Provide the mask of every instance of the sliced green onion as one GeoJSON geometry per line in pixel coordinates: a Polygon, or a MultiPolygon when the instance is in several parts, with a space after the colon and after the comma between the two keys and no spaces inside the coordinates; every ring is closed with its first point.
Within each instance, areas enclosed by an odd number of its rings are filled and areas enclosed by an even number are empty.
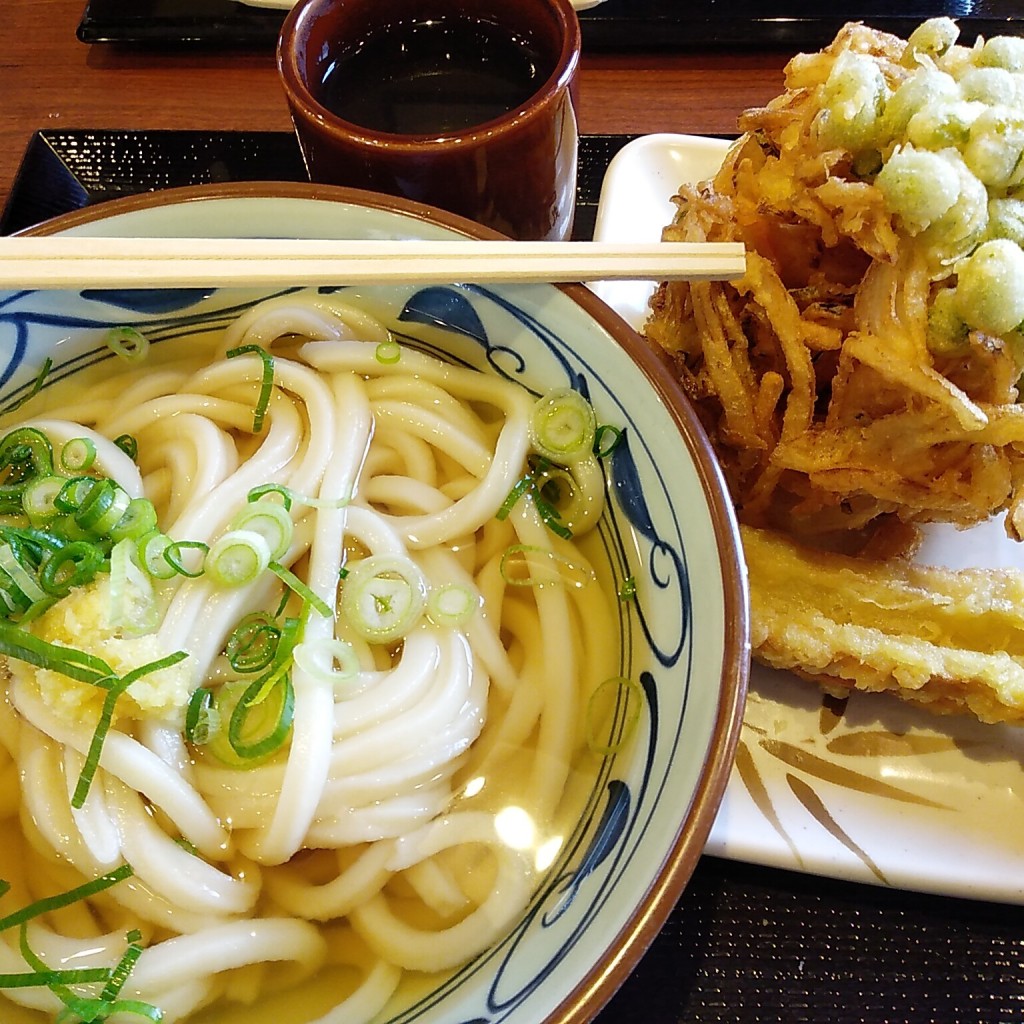
{"type": "Polygon", "coordinates": [[[558,464],[565,465],[592,454],[596,430],[596,420],[593,408],[582,395],[570,388],[561,388],[548,393],[537,402],[531,415],[530,428],[531,443],[536,451],[558,464]]]}
{"type": "Polygon", "coordinates": [[[127,538],[114,545],[110,555],[110,604],[109,617],[111,625],[128,633],[139,635],[154,629],[159,622],[159,610],[150,577],[136,560],[135,542],[127,538]]]}
{"type": "Polygon", "coordinates": [[[496,513],[496,518],[502,521],[506,520],[517,503],[525,494],[533,489],[534,485],[533,477],[528,474],[519,480],[511,490],[496,513]]]}
{"type": "Polygon", "coordinates": [[[138,453],[138,442],[131,434],[121,434],[112,442],[131,459],[136,461],[138,453]]]}
{"type": "Polygon", "coordinates": [[[67,441],[61,450],[60,459],[61,468],[67,473],[77,473],[90,469],[98,455],[95,444],[90,438],[78,437],[67,441]]]}
{"type": "Polygon", "coordinates": [[[431,590],[427,600],[426,613],[435,624],[444,626],[459,627],[465,625],[481,606],[482,599],[479,593],[472,587],[460,584],[450,584],[431,590]]]}
{"type": "Polygon", "coordinates": [[[580,565],[549,549],[533,545],[517,544],[511,546],[504,552],[500,561],[499,570],[504,581],[510,586],[532,586],[565,585],[576,588],[583,588],[596,580],[596,574],[590,566],[580,565]]]}
{"type": "Polygon", "coordinates": [[[333,637],[325,637],[298,644],[293,651],[294,664],[311,678],[332,687],[335,697],[343,699],[354,696],[364,688],[357,682],[361,667],[355,650],[351,644],[333,637]]]}
{"type": "Polygon", "coordinates": [[[36,427],[20,427],[11,431],[0,440],[0,468],[10,468],[9,478],[20,480],[53,472],[53,449],[48,437],[36,427]]]}
{"type": "Polygon", "coordinates": [[[569,539],[573,536],[571,529],[561,522],[561,516],[557,508],[546,499],[538,486],[536,478],[531,472],[518,481],[506,497],[496,513],[496,518],[501,521],[507,519],[514,507],[524,495],[529,495],[533,501],[538,513],[547,527],[563,539],[569,539]]]}
{"type": "Polygon", "coordinates": [[[53,475],[53,451],[48,438],[38,428],[22,427],[11,431],[0,440],[0,510],[0,514],[20,514],[23,510],[23,493],[28,484],[37,477],[53,475]]]}
{"type": "Polygon", "coordinates": [[[273,687],[269,695],[261,698],[262,685],[257,679],[247,687],[231,714],[228,727],[228,740],[233,751],[242,760],[250,763],[270,756],[284,745],[292,724],[294,713],[294,691],[289,677],[286,673],[273,687]]]}
{"type": "Polygon", "coordinates": [[[390,340],[378,343],[375,350],[375,357],[378,362],[384,365],[392,365],[400,361],[401,355],[401,348],[397,341],[393,339],[388,339],[390,340]]]}
{"type": "Polygon", "coordinates": [[[64,892],[40,899],[15,912],[0,919],[0,932],[20,925],[27,921],[89,898],[132,876],[134,872],[130,865],[124,864],[105,874],[64,892]]]}
{"type": "Polygon", "coordinates": [[[8,989],[34,987],[45,987],[53,989],[57,986],[67,986],[95,982],[103,982],[111,978],[112,972],[110,968],[81,968],[77,969],[36,970],[16,973],[0,973],[0,989],[8,989]]]}
{"type": "Polygon", "coordinates": [[[237,767],[249,767],[274,753],[285,742],[294,710],[294,694],[289,674],[293,663],[293,653],[303,639],[306,614],[305,608],[302,616],[287,617],[282,624],[272,663],[267,671],[250,683],[226,683],[217,690],[216,705],[222,719],[228,719],[228,728],[211,737],[208,748],[212,754],[224,763],[237,767]]]}
{"type": "Polygon", "coordinates": [[[597,458],[602,459],[609,457],[621,443],[623,435],[620,429],[609,424],[602,424],[596,428],[593,450],[597,458]]]}
{"type": "MultiPolygon", "coordinates": [[[[27,923],[22,923],[20,927],[19,946],[21,954],[33,971],[42,976],[51,975],[55,973],[65,973],[52,971],[46,963],[36,955],[29,945],[27,935],[27,923]]],[[[108,968],[84,968],[67,972],[75,974],[91,974],[97,971],[97,976],[90,980],[96,981],[107,981],[112,977],[113,971],[108,968]]],[[[71,995],[70,991],[65,988],[62,983],[54,981],[47,986],[65,1002],[65,994],[71,995]]]]}
{"type": "Polygon", "coordinates": [[[274,361],[273,356],[258,345],[246,345],[229,350],[226,354],[227,359],[250,353],[255,354],[261,359],[263,364],[261,386],[253,419],[253,433],[259,433],[262,429],[272,392],[274,380],[274,361]]]}
{"type": "Polygon", "coordinates": [[[254,531],[264,537],[270,552],[270,558],[277,560],[283,556],[291,543],[294,532],[294,524],[288,510],[281,504],[275,501],[265,499],[250,502],[234,517],[229,526],[230,530],[254,531]]]}
{"type": "Polygon", "coordinates": [[[9,543],[2,543],[0,547],[0,570],[7,575],[22,594],[31,602],[44,599],[47,595],[34,574],[28,571],[15,555],[13,550],[9,543]]]}
{"type": "Polygon", "coordinates": [[[221,723],[220,711],[216,708],[212,691],[200,685],[192,694],[187,707],[184,730],[187,741],[196,745],[205,745],[220,731],[221,723]]]}
{"type": "Polygon", "coordinates": [[[122,516],[109,531],[110,538],[115,542],[126,539],[137,540],[153,531],[157,528],[157,514],[152,502],[144,497],[130,498],[122,516]]]}
{"type": "Polygon", "coordinates": [[[137,542],[136,550],[142,565],[153,578],[164,580],[169,579],[179,574],[175,564],[166,557],[166,552],[173,542],[167,535],[157,530],[152,530],[141,537],[137,542]]]}
{"type": "Polygon", "coordinates": [[[616,753],[623,748],[634,732],[645,700],[644,691],[637,682],[623,677],[614,677],[604,681],[592,693],[587,705],[585,731],[588,747],[593,753],[603,756],[616,753]]]}
{"type": "Polygon", "coordinates": [[[290,510],[292,505],[294,493],[291,489],[281,484],[273,483],[266,483],[252,488],[247,495],[247,501],[251,502],[255,502],[271,494],[276,494],[281,497],[283,506],[286,510],[290,510]]]}
{"type": "Polygon", "coordinates": [[[29,521],[35,524],[41,523],[56,517],[59,513],[55,500],[66,483],[66,478],[58,475],[41,475],[28,482],[22,492],[22,504],[23,510],[29,521]]]}
{"type": "Polygon", "coordinates": [[[120,520],[128,508],[130,497],[116,482],[110,479],[103,479],[93,485],[84,496],[75,517],[75,521],[84,529],[100,535],[106,535],[120,520]]]}
{"type": "Polygon", "coordinates": [[[270,494],[277,494],[282,497],[283,507],[290,510],[293,504],[302,504],[310,507],[332,509],[342,508],[351,503],[351,497],[347,497],[335,499],[322,499],[302,494],[283,485],[274,483],[267,483],[251,489],[248,495],[248,502],[255,502],[270,494]]]}
{"type": "Polygon", "coordinates": [[[126,325],[109,329],[105,340],[106,344],[114,354],[129,362],[138,362],[144,359],[148,353],[149,347],[149,341],[140,331],[133,327],[126,325]]]}
{"type": "Polygon", "coordinates": [[[86,652],[45,641],[14,625],[0,621],[0,654],[23,661],[34,666],[59,672],[79,681],[102,687],[106,681],[117,677],[110,666],[103,660],[86,652]]]}
{"type": "Polygon", "coordinates": [[[111,1003],[116,1000],[142,952],[141,939],[141,932],[135,929],[128,931],[126,938],[127,944],[126,950],[113,970],[112,975],[99,996],[101,1002],[111,1003]]]}
{"type": "MultiPolygon", "coordinates": [[[[164,1019],[161,1009],[141,1001],[82,997],[63,984],[56,983],[49,986],[54,995],[64,1003],[65,1007],[55,1018],[56,1024],[64,1024],[72,1019],[90,1024],[101,1024],[115,1014],[128,1013],[146,1018],[154,1024],[158,1024],[164,1019]]],[[[27,925],[22,925],[20,930],[19,947],[24,960],[36,971],[49,973],[47,965],[30,948],[27,935],[27,925]]],[[[116,969],[102,969],[104,977],[96,979],[105,981],[107,986],[115,983],[116,969]]],[[[133,964],[134,958],[129,956],[129,963],[133,964]]]]}
{"type": "Polygon", "coordinates": [[[163,557],[174,570],[178,574],[191,578],[199,578],[203,573],[203,562],[209,551],[209,546],[199,541],[177,541],[171,540],[163,550],[163,557]],[[193,569],[184,562],[184,556],[189,552],[197,552],[199,556],[197,564],[193,569]]]}
{"type": "Polygon", "coordinates": [[[29,389],[11,405],[4,410],[6,414],[16,411],[42,390],[45,381],[52,369],[53,365],[52,358],[46,357],[33,383],[29,389]]]}
{"type": "Polygon", "coordinates": [[[637,590],[635,577],[631,575],[625,578],[618,592],[619,599],[623,601],[627,601],[635,599],[637,590]]]}
{"type": "Polygon", "coordinates": [[[341,592],[341,612],[352,629],[362,637],[373,642],[388,643],[405,636],[420,618],[426,605],[427,589],[426,581],[416,564],[407,558],[390,555],[372,555],[349,566],[349,574],[345,580],[341,592]]]}
{"type": "Polygon", "coordinates": [[[331,608],[298,577],[288,569],[276,561],[271,561],[268,568],[277,575],[287,587],[295,592],[306,603],[310,605],[320,614],[325,617],[331,617],[333,613],[331,608]]]}
{"type": "Polygon", "coordinates": [[[210,547],[204,562],[204,570],[206,575],[222,586],[233,587],[241,586],[253,581],[268,568],[271,561],[271,550],[264,535],[253,530],[237,529],[225,533],[210,547]]]}
{"type": "Polygon", "coordinates": [[[567,469],[550,464],[544,460],[544,465],[535,472],[536,493],[534,499],[539,512],[547,525],[558,533],[548,520],[555,520],[558,526],[569,531],[568,536],[571,536],[571,528],[567,525],[576,521],[581,513],[581,503],[580,490],[571,472],[567,469]]]}
{"type": "Polygon", "coordinates": [[[277,651],[282,632],[265,612],[254,612],[244,617],[228,637],[224,652],[233,670],[242,673],[250,673],[260,671],[272,663],[277,651]]]}
{"type": "Polygon", "coordinates": [[[179,651],[134,669],[120,678],[116,677],[107,690],[99,720],[93,734],[83,767],[78,779],[71,803],[73,807],[80,809],[84,804],[100,760],[103,744],[111,725],[117,700],[135,681],[155,672],[173,666],[188,657],[187,651],[179,651]]]}
{"type": "Polygon", "coordinates": [[[47,555],[41,566],[39,579],[42,587],[48,595],[55,597],[65,596],[75,587],[83,585],[95,578],[106,560],[103,552],[94,544],[88,541],[75,541],[47,555]]]}
{"type": "Polygon", "coordinates": [[[54,500],[55,505],[60,513],[72,515],[77,514],[80,510],[83,502],[92,491],[93,487],[104,483],[103,477],[83,476],[67,480],[54,500]]]}
{"type": "Polygon", "coordinates": [[[539,488],[535,488],[533,493],[535,506],[545,525],[553,532],[564,539],[569,539],[573,536],[571,529],[561,522],[562,516],[558,509],[541,494],[539,488]]]}

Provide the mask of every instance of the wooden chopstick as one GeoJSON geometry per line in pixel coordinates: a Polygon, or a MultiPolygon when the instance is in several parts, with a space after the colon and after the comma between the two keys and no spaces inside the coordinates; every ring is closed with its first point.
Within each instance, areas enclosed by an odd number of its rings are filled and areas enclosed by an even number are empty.
{"type": "Polygon", "coordinates": [[[338,240],[178,238],[121,238],[56,235],[0,237],[0,289],[155,288],[360,284],[399,281],[413,284],[575,282],[603,280],[726,280],[741,277],[746,266],[741,243],[686,243],[610,244],[586,242],[528,242],[465,240],[338,240]]]}

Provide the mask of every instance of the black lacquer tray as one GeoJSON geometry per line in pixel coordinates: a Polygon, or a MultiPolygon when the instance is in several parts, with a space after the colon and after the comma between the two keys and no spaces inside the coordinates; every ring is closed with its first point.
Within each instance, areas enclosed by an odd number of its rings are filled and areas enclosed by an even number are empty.
{"type": "MultiPolygon", "coordinates": [[[[942,14],[958,18],[966,36],[1020,32],[1024,12],[1024,0],[840,0],[828,4],[815,0],[608,0],[580,14],[585,49],[616,50],[639,48],[696,48],[727,45],[816,48],[828,42],[845,21],[863,20],[875,27],[905,35],[924,19],[942,14]]],[[[235,0],[88,0],[77,32],[80,40],[90,43],[123,43],[157,45],[207,44],[223,47],[270,47],[275,42],[285,13],[280,10],[247,6],[235,0]]]]}
{"type": "MultiPolygon", "coordinates": [[[[1024,1018],[1024,912],[1018,907],[923,895],[829,879],[704,856],[689,885],[644,959],[598,1018],[595,1024],[1019,1024],[1024,1018]]],[[[173,186],[232,180],[301,180],[306,177],[293,135],[286,133],[82,131],[39,131],[27,149],[0,222],[0,233],[10,233],[66,211],[119,196],[173,186]]],[[[605,166],[628,136],[585,136],[582,141],[577,236],[590,237],[605,166]]]]}
{"type": "MultiPolygon", "coordinates": [[[[259,180],[298,181],[308,180],[295,135],[285,132],[241,132],[76,130],[36,132],[20,164],[7,206],[0,216],[0,234],[9,234],[68,211],[121,196],[160,189],[204,183],[259,180]]],[[[590,135],[581,137],[575,233],[578,238],[591,238],[602,180],[609,160],[632,136],[590,135]]]]}

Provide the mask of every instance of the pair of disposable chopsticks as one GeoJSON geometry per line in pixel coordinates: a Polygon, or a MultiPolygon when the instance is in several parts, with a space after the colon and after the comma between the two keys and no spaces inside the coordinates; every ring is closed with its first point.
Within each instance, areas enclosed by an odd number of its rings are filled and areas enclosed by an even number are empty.
{"type": "Polygon", "coordinates": [[[413,284],[575,282],[606,280],[726,280],[741,277],[745,270],[744,249],[740,243],[688,243],[610,244],[594,242],[530,242],[474,240],[325,240],[238,238],[121,238],[56,235],[0,237],[0,289],[154,288],[363,284],[401,281],[413,284]]]}

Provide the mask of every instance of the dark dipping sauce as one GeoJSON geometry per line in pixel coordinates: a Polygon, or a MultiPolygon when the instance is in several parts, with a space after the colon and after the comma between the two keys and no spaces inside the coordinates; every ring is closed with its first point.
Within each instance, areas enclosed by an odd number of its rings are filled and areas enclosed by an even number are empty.
{"type": "Polygon", "coordinates": [[[319,97],[322,105],[344,120],[373,130],[405,135],[435,135],[463,131],[500,117],[522,105],[541,85],[550,72],[529,42],[485,21],[464,17],[396,23],[386,31],[376,32],[338,56],[325,73],[319,97]]]}

